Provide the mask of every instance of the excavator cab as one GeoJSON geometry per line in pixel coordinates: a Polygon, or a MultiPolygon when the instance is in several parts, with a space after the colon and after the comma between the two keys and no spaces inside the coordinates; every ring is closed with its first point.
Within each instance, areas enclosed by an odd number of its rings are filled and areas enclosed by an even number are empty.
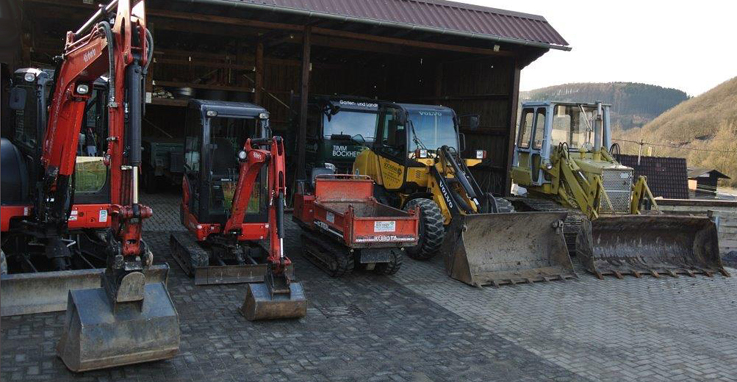
{"type": "Polygon", "coordinates": [[[283,246],[284,229],[285,161],[284,143],[280,137],[271,137],[268,111],[257,105],[247,103],[203,100],[190,100],[185,128],[183,194],[180,209],[180,220],[189,232],[176,232],[171,235],[170,242],[173,257],[187,274],[194,277],[196,285],[248,283],[246,300],[241,310],[248,320],[298,318],[306,315],[306,300],[301,284],[293,280],[294,273],[291,261],[284,255],[283,246]]]}
{"type": "Polygon", "coordinates": [[[566,238],[569,250],[580,256],[588,271],[598,276],[609,275],[620,277],[625,274],[642,275],[711,273],[720,272],[726,275],[719,256],[715,224],[706,217],[692,217],[657,214],[657,205],[644,176],[635,177],[633,168],[621,165],[613,154],[610,121],[610,106],[602,103],[530,102],[523,104],[512,169],[513,182],[526,189],[528,196],[514,201],[533,210],[570,210],[566,228],[566,238]]]}
{"type": "MultiPolygon", "coordinates": [[[[228,219],[238,178],[239,166],[238,153],[243,147],[247,139],[253,137],[266,137],[269,126],[268,113],[262,108],[246,104],[215,101],[193,100],[187,114],[185,125],[185,142],[184,177],[186,178],[187,208],[199,223],[224,225],[228,219]]],[[[266,221],[265,172],[262,171],[255,184],[246,219],[250,221],[266,221]]]]}

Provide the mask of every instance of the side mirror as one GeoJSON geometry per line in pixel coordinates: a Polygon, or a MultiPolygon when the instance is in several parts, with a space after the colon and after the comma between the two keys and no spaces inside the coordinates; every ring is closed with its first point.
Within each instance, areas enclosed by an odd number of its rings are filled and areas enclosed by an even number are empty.
{"type": "Polygon", "coordinates": [[[470,114],[468,115],[463,115],[458,117],[459,121],[463,121],[463,119],[467,119],[468,123],[469,124],[465,125],[461,122],[458,124],[470,130],[475,130],[479,128],[480,124],[480,116],[477,114],[470,114]]]}
{"type": "Polygon", "coordinates": [[[469,128],[469,129],[474,130],[478,129],[480,125],[480,116],[478,115],[472,115],[471,117],[470,115],[469,128]]]}
{"type": "Polygon", "coordinates": [[[396,112],[396,118],[397,124],[401,126],[405,126],[407,123],[407,114],[401,110],[396,112]]]}
{"type": "Polygon", "coordinates": [[[366,141],[364,137],[360,134],[357,134],[353,136],[352,135],[351,140],[363,146],[366,146],[366,141]]]}
{"type": "Polygon", "coordinates": [[[9,107],[13,110],[22,110],[25,108],[25,104],[27,95],[27,90],[23,88],[17,87],[13,87],[10,92],[9,107]]]}

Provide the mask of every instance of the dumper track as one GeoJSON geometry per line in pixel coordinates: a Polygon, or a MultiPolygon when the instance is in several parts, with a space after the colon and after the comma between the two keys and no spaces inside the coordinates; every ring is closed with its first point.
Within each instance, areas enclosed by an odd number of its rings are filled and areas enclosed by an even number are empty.
{"type": "Polygon", "coordinates": [[[522,197],[517,198],[510,198],[511,201],[523,204],[531,210],[539,212],[552,212],[567,211],[568,215],[564,223],[563,231],[569,254],[576,255],[576,242],[578,234],[581,230],[582,223],[587,217],[577,209],[568,208],[560,205],[553,201],[544,199],[537,199],[522,197]]]}
{"type": "Polygon", "coordinates": [[[301,236],[302,240],[302,255],[309,261],[332,277],[340,277],[350,273],[354,270],[354,256],[348,248],[337,243],[324,235],[303,231],[301,236]]]}

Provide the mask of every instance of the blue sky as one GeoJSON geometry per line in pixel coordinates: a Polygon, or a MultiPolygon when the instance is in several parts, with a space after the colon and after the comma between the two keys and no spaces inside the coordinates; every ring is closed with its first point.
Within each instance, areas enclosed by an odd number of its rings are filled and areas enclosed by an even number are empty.
{"type": "Polygon", "coordinates": [[[592,1],[588,0],[463,0],[462,2],[541,15],[574,47],[571,52],[551,51],[522,71],[521,89],[526,90],[569,82],[608,82],[617,81],[640,82],[675,88],[685,91],[690,95],[698,95],[737,75],[737,49],[734,41],[737,36],[737,1],[731,0],[672,1],[647,0],[592,1]]]}

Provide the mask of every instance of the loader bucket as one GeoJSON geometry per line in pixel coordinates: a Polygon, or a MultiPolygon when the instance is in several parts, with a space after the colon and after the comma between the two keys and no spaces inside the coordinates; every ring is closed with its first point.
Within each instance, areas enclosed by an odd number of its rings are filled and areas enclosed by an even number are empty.
{"type": "Polygon", "coordinates": [[[576,277],[567,249],[562,231],[562,223],[566,218],[568,212],[526,212],[522,213],[479,214],[454,217],[454,222],[458,220],[454,236],[456,243],[450,243],[445,256],[446,271],[451,277],[474,286],[528,283],[540,281],[563,280],[576,277]]]}
{"type": "Polygon", "coordinates": [[[114,304],[104,288],[77,290],[70,290],[64,330],[57,347],[57,354],[71,371],[78,372],[173,358],[179,352],[180,332],[178,315],[164,282],[145,284],[143,301],[114,304]]]}
{"type": "Polygon", "coordinates": [[[263,283],[255,283],[247,285],[247,291],[245,300],[241,308],[241,312],[248,321],[300,318],[306,316],[307,302],[302,284],[297,282],[290,282],[288,276],[284,275],[274,275],[268,270],[263,283]]]}
{"type": "Polygon", "coordinates": [[[657,277],[663,274],[674,276],[684,274],[691,276],[697,273],[705,274],[709,276],[717,272],[729,277],[722,264],[720,256],[716,224],[707,217],[701,217],[670,215],[629,215],[625,216],[602,216],[592,222],[584,221],[576,242],[577,254],[588,271],[601,278],[605,275],[612,275],[620,279],[624,275],[640,276],[645,273],[657,277]]]}

